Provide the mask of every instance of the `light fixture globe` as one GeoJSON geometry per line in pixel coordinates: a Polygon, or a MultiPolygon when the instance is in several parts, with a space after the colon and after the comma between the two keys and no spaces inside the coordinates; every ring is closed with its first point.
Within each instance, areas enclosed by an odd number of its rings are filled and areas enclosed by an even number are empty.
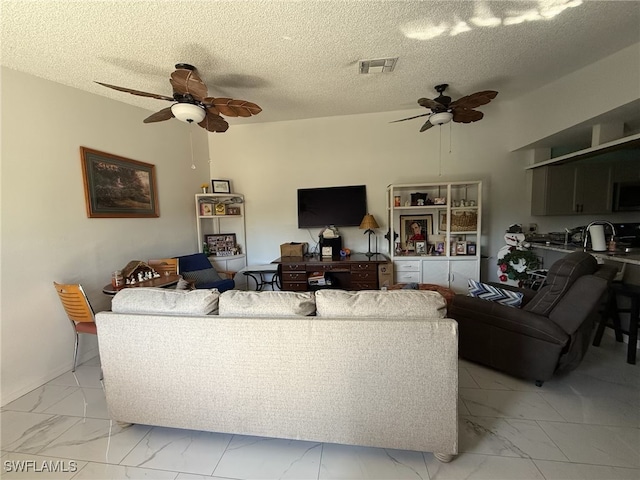
{"type": "Polygon", "coordinates": [[[194,104],[188,103],[176,103],[170,108],[175,118],[184,122],[191,123],[193,122],[198,123],[202,121],[205,117],[206,113],[204,109],[194,104]]]}
{"type": "Polygon", "coordinates": [[[440,125],[448,123],[452,120],[453,116],[454,115],[450,112],[440,112],[432,115],[429,120],[431,124],[436,125],[440,125]]]}

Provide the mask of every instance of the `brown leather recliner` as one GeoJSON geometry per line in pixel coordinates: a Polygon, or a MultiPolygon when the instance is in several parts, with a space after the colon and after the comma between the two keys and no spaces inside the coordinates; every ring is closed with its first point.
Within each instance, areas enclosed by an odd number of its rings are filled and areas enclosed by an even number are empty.
{"type": "Polygon", "coordinates": [[[598,264],[593,256],[583,252],[574,252],[552,264],[542,288],[536,291],[495,284],[501,288],[523,292],[524,296],[521,309],[461,294],[455,295],[447,315],[459,323],[459,355],[464,359],[491,367],[517,377],[534,380],[539,387],[557,371],[573,369],[580,363],[590,343],[591,334],[600,301],[615,273],[615,268],[598,264]]]}

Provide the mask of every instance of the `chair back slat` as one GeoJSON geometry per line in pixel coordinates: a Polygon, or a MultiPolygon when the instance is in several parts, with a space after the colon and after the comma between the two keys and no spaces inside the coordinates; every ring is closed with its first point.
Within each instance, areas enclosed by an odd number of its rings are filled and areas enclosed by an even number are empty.
{"type": "Polygon", "coordinates": [[[154,270],[162,275],[169,274],[178,274],[178,262],[177,258],[163,258],[161,259],[151,259],[147,262],[154,270]]]}
{"type": "Polygon", "coordinates": [[[80,284],[60,284],[53,282],[62,304],[69,319],[75,322],[95,322],[94,312],[80,284]]]}

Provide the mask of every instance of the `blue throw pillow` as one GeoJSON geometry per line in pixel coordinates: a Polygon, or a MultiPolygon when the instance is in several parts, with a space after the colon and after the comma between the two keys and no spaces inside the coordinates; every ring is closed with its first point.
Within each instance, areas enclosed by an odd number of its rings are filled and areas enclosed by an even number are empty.
{"type": "Polygon", "coordinates": [[[499,288],[491,285],[486,284],[469,279],[469,296],[496,302],[500,304],[518,308],[521,306],[524,295],[521,293],[499,288]]]}

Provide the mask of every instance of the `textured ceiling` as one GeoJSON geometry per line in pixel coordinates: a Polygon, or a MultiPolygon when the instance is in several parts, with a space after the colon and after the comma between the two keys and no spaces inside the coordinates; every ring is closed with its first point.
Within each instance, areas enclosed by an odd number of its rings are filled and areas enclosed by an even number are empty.
{"type": "Polygon", "coordinates": [[[636,1],[601,1],[557,0],[533,1],[64,1],[2,1],[2,65],[152,111],[167,107],[166,101],[137,97],[98,86],[95,81],[171,96],[168,78],[178,61],[196,65],[212,96],[249,100],[260,105],[264,112],[251,119],[229,119],[229,124],[287,120],[340,115],[413,109],[419,97],[435,98],[434,84],[450,83],[449,95],[455,98],[487,88],[501,92],[494,102],[515,98],[640,40],[640,4],[636,1]],[[358,74],[358,60],[398,56],[396,69],[389,74],[358,74]]]}

